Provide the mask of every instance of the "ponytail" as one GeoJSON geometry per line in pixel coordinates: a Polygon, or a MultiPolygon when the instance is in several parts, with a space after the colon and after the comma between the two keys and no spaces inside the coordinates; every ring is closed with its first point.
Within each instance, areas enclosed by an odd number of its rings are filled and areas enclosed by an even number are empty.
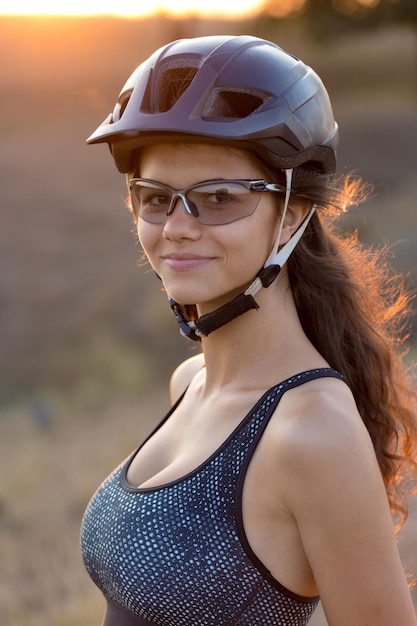
{"type": "Polygon", "coordinates": [[[299,317],[306,335],[331,366],[345,375],[353,393],[360,414],[369,432],[384,481],[393,514],[400,517],[400,526],[407,520],[407,508],[403,483],[408,470],[417,468],[415,457],[417,441],[416,394],[404,365],[404,346],[406,321],[410,312],[410,299],[406,293],[402,279],[391,272],[385,252],[365,248],[359,241],[356,234],[345,236],[338,234],[334,226],[335,215],[353,201],[363,198],[367,190],[359,181],[348,177],[344,179],[342,191],[338,182],[298,167],[294,180],[294,193],[310,199],[324,208],[314,215],[298,245],[288,261],[288,273],[299,317]]]}

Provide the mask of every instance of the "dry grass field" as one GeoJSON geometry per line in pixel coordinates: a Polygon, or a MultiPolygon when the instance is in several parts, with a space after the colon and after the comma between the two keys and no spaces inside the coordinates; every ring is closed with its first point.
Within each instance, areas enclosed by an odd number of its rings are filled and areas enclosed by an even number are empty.
{"type": "MultiPolygon", "coordinates": [[[[135,447],[167,408],[166,385],[170,369],[191,350],[180,336],[153,275],[137,267],[141,256],[131,231],[130,219],[123,205],[124,181],[114,170],[105,147],[85,147],[84,140],[109,112],[127,73],[156,46],[178,36],[255,29],[256,25],[188,22],[128,22],[113,20],[30,20],[0,19],[0,198],[0,622],[1,626],[99,626],[103,602],[83,569],[78,546],[81,518],[88,500],[102,479],[135,447]]],[[[336,116],[341,126],[340,169],[358,168],[364,177],[375,182],[379,196],[347,218],[347,226],[359,228],[361,237],[368,242],[396,244],[393,265],[409,274],[410,287],[416,286],[417,234],[415,155],[417,132],[416,38],[411,30],[404,28],[340,39],[331,46],[312,44],[303,32],[276,25],[264,34],[310,62],[323,76],[334,99],[336,116]]],[[[417,505],[414,499],[409,523],[400,538],[404,568],[417,578],[417,505]]],[[[325,626],[325,621],[318,611],[311,626],[325,626]]]]}

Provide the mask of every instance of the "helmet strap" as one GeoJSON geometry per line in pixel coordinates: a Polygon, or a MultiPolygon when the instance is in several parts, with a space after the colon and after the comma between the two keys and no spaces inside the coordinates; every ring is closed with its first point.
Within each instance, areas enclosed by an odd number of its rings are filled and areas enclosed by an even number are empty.
{"type": "Polygon", "coordinates": [[[252,295],[245,293],[240,294],[232,300],[214,311],[200,317],[195,320],[187,321],[185,318],[182,307],[172,299],[169,299],[170,305],[179,324],[181,334],[187,338],[196,341],[200,341],[202,337],[208,336],[212,332],[216,330],[246,312],[252,309],[258,309],[259,307],[252,295]]]}
{"type": "Polygon", "coordinates": [[[278,234],[272,251],[264,265],[248,288],[229,302],[215,310],[194,320],[187,320],[183,308],[173,299],[169,298],[170,305],[179,324],[181,334],[187,338],[197,341],[248,311],[254,309],[260,309],[253,296],[262,288],[268,288],[275,280],[304,233],[317,205],[313,205],[302,223],[287,243],[278,251],[284,222],[290,199],[292,178],[292,169],[285,170],[286,178],[286,190],[283,211],[281,218],[278,234]]]}

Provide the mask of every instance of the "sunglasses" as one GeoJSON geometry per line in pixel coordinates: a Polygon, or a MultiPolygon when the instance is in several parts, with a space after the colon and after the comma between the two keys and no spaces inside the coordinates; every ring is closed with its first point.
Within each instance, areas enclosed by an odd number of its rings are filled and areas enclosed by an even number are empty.
{"type": "Polygon", "coordinates": [[[181,199],[188,214],[193,216],[201,225],[221,225],[230,223],[253,214],[258,205],[262,192],[274,192],[285,193],[285,187],[274,183],[267,183],[263,180],[216,180],[198,183],[183,189],[175,189],[158,181],[142,178],[132,178],[129,182],[129,187],[132,207],[135,215],[149,223],[162,225],[173,212],[178,200],[181,199]]]}

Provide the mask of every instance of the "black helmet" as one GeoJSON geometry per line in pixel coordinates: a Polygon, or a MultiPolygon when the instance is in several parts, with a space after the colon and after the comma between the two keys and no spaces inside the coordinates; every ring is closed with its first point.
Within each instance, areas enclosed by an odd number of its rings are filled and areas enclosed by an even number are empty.
{"type": "Polygon", "coordinates": [[[108,142],[118,169],[123,173],[132,172],[136,149],[157,141],[181,141],[218,143],[237,146],[254,150],[269,163],[282,169],[294,168],[304,163],[324,173],[335,171],[335,151],[338,133],[327,92],[319,76],[301,61],[271,42],[251,36],[209,36],[176,41],[161,48],[137,68],[123,87],[114,111],[88,139],[87,143],[108,142]]]}

